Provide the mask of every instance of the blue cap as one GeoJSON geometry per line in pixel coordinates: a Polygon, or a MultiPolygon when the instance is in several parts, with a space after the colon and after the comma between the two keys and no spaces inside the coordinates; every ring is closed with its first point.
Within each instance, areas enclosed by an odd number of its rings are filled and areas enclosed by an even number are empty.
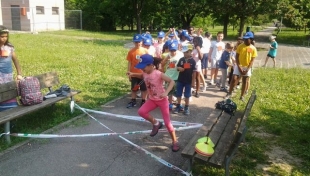
{"type": "Polygon", "coordinates": [[[151,34],[147,33],[143,33],[142,36],[144,39],[152,39],[152,38],[151,34]]]}
{"type": "Polygon", "coordinates": [[[173,40],[174,41],[170,41],[172,42],[168,45],[169,51],[178,50],[178,42],[173,40]]]}
{"type": "Polygon", "coordinates": [[[158,32],[158,33],[157,37],[160,38],[164,38],[165,37],[165,33],[162,31],[158,32]]]}
{"type": "Polygon", "coordinates": [[[154,60],[152,55],[146,54],[142,54],[144,55],[141,55],[139,60],[141,61],[135,66],[135,68],[140,69],[144,69],[147,65],[152,64],[153,64],[153,62],[154,60]]]}
{"type": "Polygon", "coordinates": [[[146,38],[143,39],[143,44],[147,46],[153,45],[152,44],[152,39],[146,38]]]}
{"type": "Polygon", "coordinates": [[[164,45],[165,47],[169,47],[170,44],[172,40],[167,40],[164,45]]]}
{"type": "Polygon", "coordinates": [[[254,36],[252,32],[247,32],[243,37],[243,39],[248,39],[252,38],[253,40],[254,36]]]}
{"type": "Polygon", "coordinates": [[[138,34],[135,34],[133,38],[133,42],[141,42],[143,40],[142,35],[138,34]]]}
{"type": "MultiPolygon", "coordinates": [[[[172,31],[169,35],[169,37],[174,37],[175,36],[173,32],[172,31]]],[[[175,34],[178,35],[178,33],[179,32],[175,31],[175,34]]]]}

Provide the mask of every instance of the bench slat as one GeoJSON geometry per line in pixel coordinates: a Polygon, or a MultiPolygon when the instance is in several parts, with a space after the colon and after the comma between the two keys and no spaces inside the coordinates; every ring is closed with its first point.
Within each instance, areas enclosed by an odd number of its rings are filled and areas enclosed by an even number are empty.
{"type": "Polygon", "coordinates": [[[75,95],[79,93],[80,92],[70,92],[72,93],[67,95],[69,96],[59,97],[47,99],[44,101],[42,103],[30,106],[20,106],[4,111],[1,112],[0,123],[1,124],[12,120],[25,115],[26,114],[33,112],[40,109],[44,107],[50,106],[50,105],[54,104],[59,101],[75,95]]]}
{"type": "Polygon", "coordinates": [[[214,109],[203,125],[197,132],[194,137],[192,137],[188,144],[186,146],[183,150],[181,154],[183,157],[192,158],[195,153],[195,146],[197,142],[198,139],[207,135],[206,134],[210,133],[209,132],[213,126],[213,125],[217,120],[221,114],[223,112],[217,109],[214,109]]]}

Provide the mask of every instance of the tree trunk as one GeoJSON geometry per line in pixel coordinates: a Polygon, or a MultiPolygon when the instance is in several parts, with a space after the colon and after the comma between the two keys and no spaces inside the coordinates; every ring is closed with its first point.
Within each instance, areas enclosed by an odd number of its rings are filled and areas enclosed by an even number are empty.
{"type": "Polygon", "coordinates": [[[229,14],[225,14],[224,18],[223,27],[223,32],[225,38],[227,35],[229,20],[229,14]]]}
{"type": "Polygon", "coordinates": [[[245,24],[245,20],[246,20],[244,16],[241,16],[240,19],[240,23],[239,27],[238,36],[243,36],[243,31],[245,24]]]}

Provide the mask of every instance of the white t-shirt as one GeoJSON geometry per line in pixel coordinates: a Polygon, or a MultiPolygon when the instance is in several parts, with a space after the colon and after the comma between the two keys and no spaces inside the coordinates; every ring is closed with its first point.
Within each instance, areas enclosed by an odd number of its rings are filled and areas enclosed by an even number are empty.
{"type": "Polygon", "coordinates": [[[203,38],[203,42],[202,46],[201,51],[203,54],[208,53],[209,53],[211,45],[211,41],[207,38],[203,38]]]}
{"type": "Polygon", "coordinates": [[[222,42],[215,41],[211,43],[211,47],[210,49],[212,48],[213,49],[211,55],[211,59],[216,60],[220,60],[221,57],[223,52],[225,49],[225,43],[221,41],[222,42]]]}

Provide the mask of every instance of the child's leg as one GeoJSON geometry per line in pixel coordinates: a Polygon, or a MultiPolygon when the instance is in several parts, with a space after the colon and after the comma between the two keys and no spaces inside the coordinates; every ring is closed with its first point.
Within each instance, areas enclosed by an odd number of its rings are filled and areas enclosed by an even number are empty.
{"type": "Polygon", "coordinates": [[[200,85],[200,74],[197,70],[197,72],[193,72],[195,73],[196,87],[196,93],[200,92],[199,91],[200,85]]]}
{"type": "Polygon", "coordinates": [[[215,68],[214,73],[214,82],[217,83],[217,80],[216,82],[218,73],[219,68],[215,68]]]}
{"type": "Polygon", "coordinates": [[[249,79],[249,77],[247,76],[242,76],[242,82],[241,97],[243,97],[244,96],[246,88],[248,87],[249,79]]]}
{"type": "Polygon", "coordinates": [[[262,66],[265,67],[268,61],[269,57],[267,54],[264,65],[262,66]]]}
{"type": "Polygon", "coordinates": [[[222,75],[221,78],[221,87],[225,88],[226,87],[227,73],[227,69],[223,69],[221,68],[222,75]]]}
{"type": "Polygon", "coordinates": [[[163,99],[159,101],[156,101],[156,105],[160,108],[164,122],[167,129],[170,134],[173,141],[174,142],[176,142],[177,141],[176,136],[175,134],[173,124],[172,126],[170,118],[169,109],[166,107],[168,107],[168,103],[167,99],[163,99]]]}
{"type": "MultiPolygon", "coordinates": [[[[148,113],[153,110],[157,107],[156,103],[152,100],[149,99],[139,108],[138,113],[139,115],[153,124],[153,125],[157,123],[156,119],[154,118],[153,117],[153,116],[148,113]]],[[[168,104],[167,107],[165,108],[168,108],[168,104]]]]}
{"type": "Polygon", "coordinates": [[[272,67],[275,67],[276,63],[276,62],[275,58],[272,58],[274,66],[272,67]]]}

